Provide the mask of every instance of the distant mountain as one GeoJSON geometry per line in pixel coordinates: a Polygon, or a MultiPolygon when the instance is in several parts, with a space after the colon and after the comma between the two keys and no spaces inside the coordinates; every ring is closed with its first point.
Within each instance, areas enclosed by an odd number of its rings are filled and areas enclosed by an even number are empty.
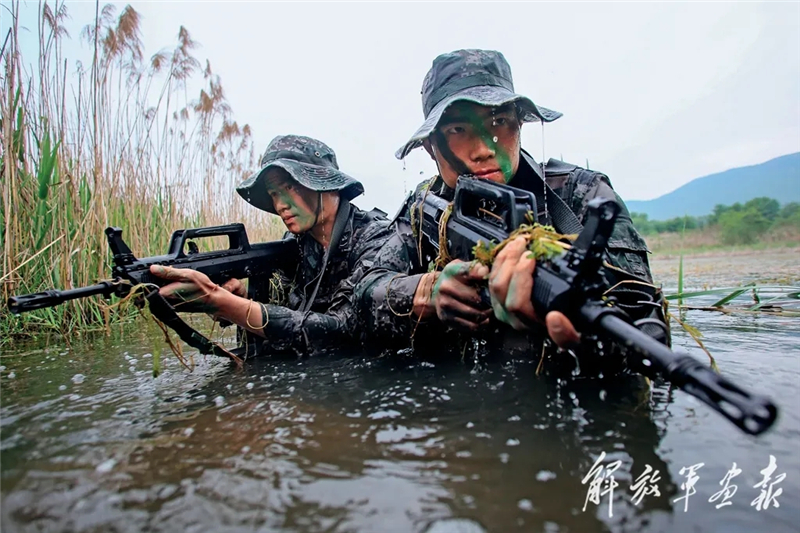
{"type": "Polygon", "coordinates": [[[757,165],[736,168],[696,179],[663,196],[648,201],[626,201],[629,212],[646,213],[650,220],[664,220],[685,215],[696,216],[709,215],[716,204],[731,205],[737,202],[743,203],[755,198],[764,196],[776,199],[782,204],[800,200],[800,152],[773,159],[757,165]]]}

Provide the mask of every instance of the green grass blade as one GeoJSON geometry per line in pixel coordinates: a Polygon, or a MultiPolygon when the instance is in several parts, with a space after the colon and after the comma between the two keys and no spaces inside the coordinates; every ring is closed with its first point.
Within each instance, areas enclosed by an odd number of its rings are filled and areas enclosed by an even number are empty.
{"type": "Polygon", "coordinates": [[[747,291],[748,290],[754,288],[754,286],[746,286],[733,292],[711,305],[711,307],[720,307],[731,301],[747,291]]]}

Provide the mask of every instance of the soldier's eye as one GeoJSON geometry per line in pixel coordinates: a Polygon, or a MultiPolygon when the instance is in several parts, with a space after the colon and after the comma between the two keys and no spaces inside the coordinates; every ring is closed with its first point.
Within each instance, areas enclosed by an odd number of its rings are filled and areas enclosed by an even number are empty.
{"type": "Polygon", "coordinates": [[[451,125],[445,129],[445,133],[448,135],[455,135],[462,134],[466,132],[466,128],[462,126],[455,125],[451,125]]]}

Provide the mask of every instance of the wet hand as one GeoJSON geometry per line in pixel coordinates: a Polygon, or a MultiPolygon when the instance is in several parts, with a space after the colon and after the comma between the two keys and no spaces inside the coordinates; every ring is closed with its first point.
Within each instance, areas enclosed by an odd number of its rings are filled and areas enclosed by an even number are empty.
{"type": "MultiPolygon", "coordinates": [[[[159,293],[179,311],[186,312],[205,312],[212,313],[217,310],[217,306],[213,303],[213,294],[219,286],[211,281],[206,274],[190,269],[181,269],[159,265],[150,265],[150,273],[161,278],[174,281],[160,288],[159,293]]],[[[235,290],[243,290],[243,287],[237,288],[234,283],[229,286],[235,290]]]]}
{"type": "Polygon", "coordinates": [[[479,293],[480,286],[484,284],[489,271],[486,266],[476,263],[470,263],[457,260],[449,263],[437,277],[430,297],[437,316],[443,323],[465,329],[473,331],[488,323],[492,313],[492,309],[486,309],[482,303],[479,293]]]}
{"type": "MultiPolygon", "coordinates": [[[[531,299],[536,262],[527,249],[527,238],[518,237],[506,245],[496,256],[489,278],[489,288],[494,314],[496,318],[518,330],[530,329],[535,323],[541,323],[541,319],[535,313],[531,299]]],[[[566,348],[579,342],[580,335],[566,316],[559,312],[551,311],[544,319],[550,337],[558,346],[566,348]]]]}
{"type": "Polygon", "coordinates": [[[239,280],[234,278],[229,280],[220,286],[223,289],[235,295],[243,298],[247,296],[247,291],[243,283],[239,280]]]}

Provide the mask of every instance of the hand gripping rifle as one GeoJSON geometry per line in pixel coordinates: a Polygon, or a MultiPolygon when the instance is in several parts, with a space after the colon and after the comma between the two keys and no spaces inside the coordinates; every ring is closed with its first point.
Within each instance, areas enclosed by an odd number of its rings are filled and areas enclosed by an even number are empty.
{"type": "MultiPolygon", "coordinates": [[[[634,321],[618,302],[604,294],[612,287],[609,278],[614,274],[603,265],[604,252],[620,208],[614,199],[596,198],[590,202],[585,226],[570,249],[554,259],[537,261],[531,298],[537,316],[542,317],[554,310],[564,313],[580,331],[606,341],[616,342],[627,349],[627,364],[630,369],[651,378],[660,376],[712,407],[745,432],[754,435],[762,433],[773,424],[777,416],[777,408],[768,398],[751,394],[688,355],[680,355],[644,332],[648,320],[634,321]]],[[[430,193],[425,196],[421,211],[421,231],[441,256],[443,245],[450,257],[467,261],[473,260],[473,249],[478,242],[500,242],[524,222],[527,212],[537,213],[535,196],[530,192],[484,180],[461,177],[458,181],[452,206],[445,200],[430,193]],[[445,229],[439,226],[447,215],[445,229]]]]}
{"type": "Polygon", "coordinates": [[[112,279],[88,287],[66,290],[49,290],[37,293],[11,297],[8,301],[9,310],[15,314],[58,305],[69,300],[100,294],[107,298],[113,294],[119,297],[126,297],[134,286],[144,284],[144,296],[148,300],[150,312],[161,322],[175,331],[182,340],[202,353],[230,357],[230,353],[198,332],[179,317],[174,307],[161,296],[158,289],[172,281],[154,276],[149,271],[150,265],[158,265],[191,269],[204,273],[215,283],[223,283],[230,279],[269,276],[278,268],[291,270],[297,264],[297,241],[291,238],[278,241],[250,244],[244,225],[240,223],[219,226],[177,230],[172,234],[168,254],[137,259],[123,239],[121,228],[108,227],[105,231],[113,258],[112,279]],[[228,249],[200,252],[194,239],[228,236],[228,249]]]}

